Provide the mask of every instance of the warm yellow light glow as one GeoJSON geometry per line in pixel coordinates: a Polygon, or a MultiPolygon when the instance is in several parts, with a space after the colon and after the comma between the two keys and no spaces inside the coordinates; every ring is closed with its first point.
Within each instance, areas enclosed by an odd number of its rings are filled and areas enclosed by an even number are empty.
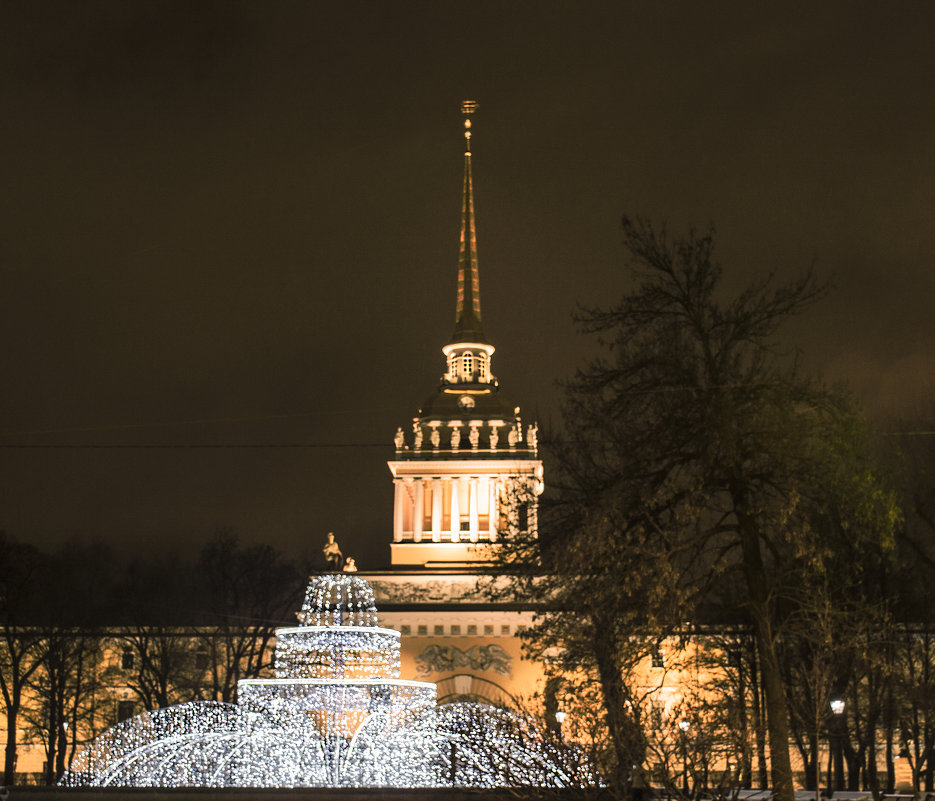
{"type": "Polygon", "coordinates": [[[462,343],[453,343],[445,345],[442,349],[443,353],[446,357],[453,351],[458,350],[482,350],[490,357],[495,351],[495,347],[486,343],[460,342],[462,343]]]}

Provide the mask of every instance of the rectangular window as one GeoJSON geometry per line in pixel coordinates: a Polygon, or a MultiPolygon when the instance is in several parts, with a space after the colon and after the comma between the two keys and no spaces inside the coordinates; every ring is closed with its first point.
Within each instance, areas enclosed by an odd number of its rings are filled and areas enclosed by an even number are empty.
{"type": "Polygon", "coordinates": [[[467,634],[470,635],[476,635],[477,633],[477,626],[473,624],[467,626],[467,634]]]}
{"type": "Polygon", "coordinates": [[[461,626],[456,624],[451,626],[451,634],[454,635],[460,635],[461,633],[461,626]]]}
{"type": "Polygon", "coordinates": [[[501,635],[509,635],[510,633],[510,626],[508,625],[501,625],[500,631],[501,635]]]}
{"type": "Polygon", "coordinates": [[[518,526],[519,530],[524,532],[528,530],[528,525],[529,513],[528,504],[523,503],[519,505],[518,512],[518,526]]]}
{"type": "Polygon", "coordinates": [[[662,652],[658,647],[653,650],[651,658],[652,660],[652,668],[664,668],[664,657],[662,652]]]}
{"type": "Polygon", "coordinates": [[[418,625],[418,630],[417,628],[418,635],[423,636],[427,636],[428,632],[427,625],[418,625]]]}
{"type": "Polygon", "coordinates": [[[409,625],[403,625],[400,627],[400,631],[402,635],[410,635],[411,633],[411,626],[409,625]]]}
{"type": "Polygon", "coordinates": [[[491,637],[494,633],[494,626],[489,624],[484,624],[484,634],[491,637]]]}
{"type": "Polygon", "coordinates": [[[444,626],[442,625],[435,625],[434,628],[434,635],[439,636],[445,635],[444,634],[444,626]]]}
{"type": "Polygon", "coordinates": [[[122,650],[121,659],[121,669],[126,670],[132,670],[134,667],[134,653],[132,649],[127,647],[122,650]]]}
{"type": "Polygon", "coordinates": [[[135,703],[132,701],[124,700],[118,702],[117,709],[117,722],[119,723],[129,719],[129,718],[133,717],[135,710],[135,703]]]}

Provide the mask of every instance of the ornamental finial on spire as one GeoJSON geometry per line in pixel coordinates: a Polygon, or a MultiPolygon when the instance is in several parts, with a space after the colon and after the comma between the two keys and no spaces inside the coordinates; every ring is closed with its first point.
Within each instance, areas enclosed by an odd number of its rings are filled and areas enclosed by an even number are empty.
{"type": "Polygon", "coordinates": [[[471,115],[478,109],[478,104],[472,100],[464,100],[461,105],[461,113],[465,115],[464,126],[464,134],[466,143],[465,148],[466,154],[471,152],[470,142],[471,138],[471,126],[472,128],[471,115]]]}

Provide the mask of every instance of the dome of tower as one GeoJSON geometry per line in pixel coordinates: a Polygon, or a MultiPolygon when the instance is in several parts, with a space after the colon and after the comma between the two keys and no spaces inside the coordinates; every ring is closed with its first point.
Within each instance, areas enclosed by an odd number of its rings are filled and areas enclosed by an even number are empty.
{"type": "Polygon", "coordinates": [[[449,385],[442,387],[426,399],[421,407],[419,416],[423,418],[437,417],[443,419],[467,418],[471,417],[494,418],[512,421],[515,419],[514,406],[507,398],[502,395],[497,387],[471,386],[463,388],[449,385]]]}

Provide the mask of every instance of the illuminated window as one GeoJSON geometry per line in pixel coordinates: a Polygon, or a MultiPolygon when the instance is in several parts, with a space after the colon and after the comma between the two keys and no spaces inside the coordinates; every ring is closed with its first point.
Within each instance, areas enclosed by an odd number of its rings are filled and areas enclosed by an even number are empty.
{"type": "Polygon", "coordinates": [[[478,370],[480,379],[486,381],[488,378],[488,367],[489,363],[487,355],[480,355],[478,358],[478,370]]]}
{"type": "Polygon", "coordinates": [[[653,650],[651,657],[653,668],[664,668],[665,664],[664,661],[664,657],[660,649],[658,647],[653,650]]]}
{"type": "Polygon", "coordinates": [[[465,353],[462,357],[462,370],[463,376],[467,379],[472,379],[474,367],[473,361],[474,363],[473,355],[469,353],[465,353]]]}

